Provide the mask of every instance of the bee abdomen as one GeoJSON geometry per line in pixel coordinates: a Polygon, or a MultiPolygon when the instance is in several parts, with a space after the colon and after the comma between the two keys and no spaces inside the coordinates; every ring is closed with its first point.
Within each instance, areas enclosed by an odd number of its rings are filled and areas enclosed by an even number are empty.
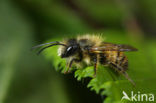
{"type": "Polygon", "coordinates": [[[116,63],[116,64],[120,66],[125,70],[127,70],[128,66],[128,60],[126,56],[121,52],[120,51],[118,56],[117,54],[116,63]]]}
{"type": "Polygon", "coordinates": [[[121,65],[120,63],[121,67],[123,67],[124,70],[127,70],[128,68],[128,60],[126,56],[124,56],[122,62],[121,60],[121,65]]]}

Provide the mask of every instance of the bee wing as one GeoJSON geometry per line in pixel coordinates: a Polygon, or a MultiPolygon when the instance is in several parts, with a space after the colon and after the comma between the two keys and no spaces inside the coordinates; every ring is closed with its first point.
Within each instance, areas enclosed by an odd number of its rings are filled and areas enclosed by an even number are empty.
{"type": "Polygon", "coordinates": [[[105,42],[100,46],[96,47],[97,46],[93,47],[92,47],[88,50],[91,52],[101,53],[105,51],[123,51],[121,52],[128,51],[137,51],[137,49],[129,45],[121,44],[114,44],[105,42]]]}

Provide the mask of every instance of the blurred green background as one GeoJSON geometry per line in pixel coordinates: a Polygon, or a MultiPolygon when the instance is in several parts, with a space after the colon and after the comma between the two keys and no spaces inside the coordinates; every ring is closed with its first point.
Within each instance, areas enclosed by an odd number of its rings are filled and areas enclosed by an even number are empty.
{"type": "Polygon", "coordinates": [[[116,41],[120,43],[120,38],[128,37],[132,44],[142,44],[142,48],[146,47],[145,51],[148,59],[153,66],[152,69],[156,63],[156,55],[154,55],[156,51],[155,47],[156,41],[156,0],[1,0],[0,3],[0,70],[0,103],[87,103],[91,102],[102,103],[104,97],[97,95],[94,91],[90,91],[86,86],[89,79],[85,79],[81,82],[77,81],[72,74],[65,75],[55,71],[55,70],[51,63],[44,58],[43,55],[38,56],[33,52],[30,51],[30,48],[35,45],[42,43],[48,40],[56,37],[58,38],[67,37],[73,35],[81,34],[92,33],[107,35],[108,40],[111,41],[111,38],[118,38],[116,41]]]}

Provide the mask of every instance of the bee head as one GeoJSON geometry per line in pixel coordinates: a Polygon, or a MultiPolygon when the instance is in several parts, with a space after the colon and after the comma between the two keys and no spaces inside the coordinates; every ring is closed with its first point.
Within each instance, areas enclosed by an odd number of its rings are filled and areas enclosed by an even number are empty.
{"type": "Polygon", "coordinates": [[[69,39],[69,41],[68,39],[66,43],[63,43],[56,41],[48,43],[42,44],[32,47],[32,50],[40,47],[45,46],[38,51],[37,54],[39,54],[44,50],[47,48],[57,45],[61,45],[58,50],[58,55],[62,57],[60,58],[65,58],[71,56],[72,56],[78,52],[80,47],[79,46],[76,40],[77,39],[69,39]],[[44,45],[48,45],[46,46],[44,45]]]}
{"type": "Polygon", "coordinates": [[[70,39],[67,41],[67,47],[62,47],[57,51],[60,52],[59,54],[61,56],[61,58],[66,58],[67,57],[73,56],[75,54],[79,51],[79,46],[77,42],[76,39],[70,39]],[[61,51],[61,52],[60,51],[61,51]]]}

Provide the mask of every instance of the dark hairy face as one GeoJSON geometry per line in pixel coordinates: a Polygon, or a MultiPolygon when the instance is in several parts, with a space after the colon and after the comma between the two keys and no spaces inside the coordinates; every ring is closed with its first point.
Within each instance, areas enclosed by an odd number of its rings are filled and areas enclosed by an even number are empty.
{"type": "Polygon", "coordinates": [[[71,56],[75,54],[79,51],[80,48],[76,40],[77,39],[69,39],[67,45],[68,45],[65,49],[65,51],[61,54],[61,58],[65,58],[71,56]]]}

